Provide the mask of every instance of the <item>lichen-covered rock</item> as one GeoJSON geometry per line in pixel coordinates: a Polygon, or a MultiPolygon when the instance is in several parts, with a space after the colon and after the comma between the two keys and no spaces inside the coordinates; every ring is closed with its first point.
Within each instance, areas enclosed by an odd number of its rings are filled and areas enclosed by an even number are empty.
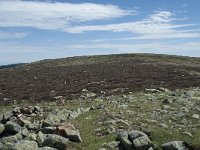
{"type": "Polygon", "coordinates": [[[163,150],[188,150],[189,146],[190,148],[189,144],[185,143],[187,142],[181,141],[174,141],[172,142],[166,143],[162,145],[163,150]]]}
{"type": "Polygon", "coordinates": [[[24,139],[32,141],[36,141],[37,139],[37,134],[33,133],[31,133],[24,139]]]}
{"type": "Polygon", "coordinates": [[[139,137],[135,139],[132,141],[133,145],[133,147],[137,150],[149,150],[147,149],[151,148],[152,144],[150,140],[147,136],[142,136],[140,137],[139,137]]]}
{"type": "Polygon", "coordinates": [[[12,135],[14,136],[2,137],[0,140],[0,142],[4,143],[2,144],[9,143],[15,143],[19,140],[17,136],[16,135],[12,135]]]}
{"type": "Polygon", "coordinates": [[[17,150],[37,150],[38,148],[38,146],[36,142],[34,141],[24,140],[20,140],[22,141],[19,141],[15,144],[14,149],[17,150]]]}
{"type": "Polygon", "coordinates": [[[46,137],[45,133],[44,135],[40,130],[37,135],[37,136],[36,140],[39,146],[43,146],[42,145],[46,137]]]}
{"type": "Polygon", "coordinates": [[[142,136],[149,137],[144,133],[140,131],[134,130],[130,132],[129,131],[128,136],[129,140],[133,141],[135,139],[142,136]]]}
{"type": "Polygon", "coordinates": [[[125,132],[120,132],[118,135],[117,140],[119,140],[125,150],[132,150],[133,148],[132,144],[128,138],[128,133],[124,131],[125,132]]]}
{"type": "Polygon", "coordinates": [[[62,150],[65,150],[67,147],[68,139],[58,135],[49,134],[49,136],[48,134],[44,141],[42,145],[45,146],[46,146],[62,150]]]}
{"type": "Polygon", "coordinates": [[[134,130],[130,132],[129,131],[128,136],[129,140],[132,142],[133,146],[136,150],[147,150],[152,147],[152,144],[150,140],[146,134],[142,132],[134,130]]]}
{"type": "Polygon", "coordinates": [[[28,130],[26,130],[28,129],[24,127],[22,128],[21,128],[20,132],[23,137],[26,137],[30,134],[28,130]]]}
{"type": "Polygon", "coordinates": [[[19,132],[21,128],[19,124],[9,121],[5,124],[6,133],[7,132],[8,132],[12,134],[15,134],[19,132]]]}

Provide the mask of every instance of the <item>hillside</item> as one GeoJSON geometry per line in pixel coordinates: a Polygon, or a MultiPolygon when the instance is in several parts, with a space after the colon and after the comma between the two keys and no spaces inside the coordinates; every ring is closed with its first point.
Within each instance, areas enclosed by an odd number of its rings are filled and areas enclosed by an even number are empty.
{"type": "Polygon", "coordinates": [[[54,150],[127,150],[200,150],[200,58],[195,58],[175,56],[146,54],[122,54],[120,55],[94,56],[75,57],[50,60],[44,60],[32,63],[9,68],[0,69],[0,150],[8,150],[12,149],[17,150],[54,150]]]}
{"type": "Polygon", "coordinates": [[[173,90],[178,88],[199,87],[200,85],[200,58],[195,58],[163,55],[143,54],[123,54],[119,55],[97,56],[76,57],[50,60],[44,60],[12,68],[2,69],[0,71],[0,102],[4,99],[19,102],[23,100],[31,102],[42,101],[52,101],[54,96],[66,96],[69,100],[74,98],[81,94],[82,89],[86,89],[92,92],[99,94],[103,93],[106,95],[125,93],[139,91],[143,91],[147,88],[151,88],[164,87],[173,90]]]}

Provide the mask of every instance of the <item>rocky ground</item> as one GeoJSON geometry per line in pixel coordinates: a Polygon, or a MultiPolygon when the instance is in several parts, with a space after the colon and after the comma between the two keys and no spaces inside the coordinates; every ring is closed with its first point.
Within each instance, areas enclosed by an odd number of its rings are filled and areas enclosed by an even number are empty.
{"type": "Polygon", "coordinates": [[[63,150],[68,149],[73,150],[77,149],[88,150],[119,150],[151,150],[155,149],[172,150],[196,150],[200,149],[200,88],[192,88],[172,90],[160,87],[155,89],[146,89],[141,92],[130,92],[126,94],[113,95],[107,96],[103,94],[100,95],[87,90],[83,89],[80,96],[74,100],[68,101],[67,96],[55,96],[53,102],[48,102],[38,103],[37,106],[32,106],[16,104],[14,106],[7,106],[1,107],[0,124],[0,149],[4,150],[8,149],[23,150],[39,150],[56,149],[63,150]]]}

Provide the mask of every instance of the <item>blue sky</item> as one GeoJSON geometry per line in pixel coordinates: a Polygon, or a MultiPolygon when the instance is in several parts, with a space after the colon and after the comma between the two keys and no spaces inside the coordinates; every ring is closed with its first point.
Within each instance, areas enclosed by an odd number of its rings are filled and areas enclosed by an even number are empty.
{"type": "Polygon", "coordinates": [[[200,57],[200,12],[199,8],[200,4],[200,0],[84,0],[35,0],[24,1],[20,0],[0,0],[0,65],[8,64],[12,63],[29,62],[45,59],[86,55],[108,54],[125,53],[153,53],[192,56],[200,57]]]}

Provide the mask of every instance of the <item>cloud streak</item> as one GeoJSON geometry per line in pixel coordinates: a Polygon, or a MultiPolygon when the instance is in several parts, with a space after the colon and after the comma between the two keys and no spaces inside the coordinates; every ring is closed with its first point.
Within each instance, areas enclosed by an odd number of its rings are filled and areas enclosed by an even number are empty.
{"type": "Polygon", "coordinates": [[[95,25],[77,26],[66,29],[65,31],[71,33],[81,33],[91,31],[102,31],[123,32],[130,32],[136,35],[132,36],[134,37],[126,38],[120,39],[122,40],[128,40],[132,39],[137,40],[156,39],[160,39],[187,38],[199,38],[200,36],[200,32],[196,28],[197,24],[176,24],[172,22],[175,21],[180,20],[172,17],[175,15],[168,11],[156,11],[155,13],[151,15],[146,19],[141,20],[133,22],[123,23],[114,24],[102,25],[95,25]],[[192,28],[193,29],[188,29],[188,28],[192,28]]]}
{"type": "Polygon", "coordinates": [[[33,27],[39,29],[60,30],[62,31],[67,28],[75,24],[79,24],[81,22],[91,21],[98,20],[106,20],[121,17],[132,14],[134,14],[134,11],[131,12],[126,10],[120,9],[119,7],[112,5],[108,5],[88,3],[74,4],[70,3],[50,2],[28,1],[10,1],[4,0],[0,2],[0,27],[33,27]]]}

